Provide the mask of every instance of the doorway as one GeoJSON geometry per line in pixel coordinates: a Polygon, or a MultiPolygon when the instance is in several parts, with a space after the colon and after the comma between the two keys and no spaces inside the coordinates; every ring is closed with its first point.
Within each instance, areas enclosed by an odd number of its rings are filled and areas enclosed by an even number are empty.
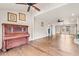
{"type": "Polygon", "coordinates": [[[76,24],[69,24],[67,25],[58,25],[55,27],[56,31],[55,30],[56,36],[56,38],[57,36],[59,40],[60,39],[61,41],[62,37],[64,41],[67,40],[71,40],[73,43],[76,37],[76,24]],[[69,36],[70,39],[68,39],[69,36]]]}
{"type": "Polygon", "coordinates": [[[56,33],[68,35],[75,35],[76,33],[76,25],[74,24],[71,24],[67,25],[58,25],[55,27],[56,31],[56,33]]]}

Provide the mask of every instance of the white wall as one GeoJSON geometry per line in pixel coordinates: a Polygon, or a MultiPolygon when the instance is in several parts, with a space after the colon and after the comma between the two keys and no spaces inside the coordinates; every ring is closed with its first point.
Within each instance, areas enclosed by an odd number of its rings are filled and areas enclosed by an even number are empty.
{"type": "Polygon", "coordinates": [[[15,24],[28,25],[29,26],[29,30],[28,28],[30,34],[30,38],[28,39],[32,40],[33,38],[33,19],[34,19],[32,15],[32,14],[27,13],[23,11],[15,10],[0,10],[0,50],[2,47],[2,23],[10,23],[15,24]],[[11,12],[17,14],[17,22],[13,22],[7,21],[7,12],[11,12]],[[23,21],[19,20],[18,13],[26,13],[26,21],[23,21]]]}
{"type": "Polygon", "coordinates": [[[55,25],[56,21],[53,21],[49,19],[45,19],[41,18],[46,16],[45,15],[43,16],[35,16],[34,23],[34,39],[37,39],[42,38],[48,36],[48,31],[49,25],[50,27],[52,24],[53,28],[52,26],[53,30],[52,28],[53,34],[54,36],[55,32],[55,25]],[[41,23],[42,22],[44,22],[44,26],[42,28],[41,23]]]}
{"type": "Polygon", "coordinates": [[[46,21],[44,20],[40,20],[42,19],[35,18],[34,23],[34,39],[37,39],[47,36],[47,29],[48,25],[46,21]],[[44,22],[44,26],[42,28],[41,23],[42,22],[44,22]]]}

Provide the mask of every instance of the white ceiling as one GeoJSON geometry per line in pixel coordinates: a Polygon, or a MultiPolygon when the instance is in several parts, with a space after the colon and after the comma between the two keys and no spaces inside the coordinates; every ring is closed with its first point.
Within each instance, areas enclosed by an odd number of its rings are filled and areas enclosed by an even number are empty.
{"type": "Polygon", "coordinates": [[[26,11],[27,7],[28,6],[22,5],[18,5],[14,3],[0,3],[0,10],[17,10],[26,11]]]}
{"type": "Polygon", "coordinates": [[[73,18],[75,16],[79,16],[79,3],[69,3],[71,4],[67,4],[55,9],[52,9],[49,11],[36,16],[37,18],[47,20],[55,20],[58,21],[55,19],[62,19],[67,20],[71,20],[71,18],[73,18]],[[73,14],[73,15],[72,16],[72,14],[73,14]]]}
{"type": "Polygon", "coordinates": [[[39,3],[35,6],[38,6],[41,10],[42,11],[48,10],[57,6],[63,3],[39,3]]]}
{"type": "MultiPolygon", "coordinates": [[[[53,16],[55,17],[60,16],[60,17],[64,17],[64,16],[67,17],[67,16],[71,16],[72,13],[78,14],[79,13],[79,4],[78,3],[75,3],[75,4],[67,4],[61,7],[59,7],[53,10],[53,8],[54,8],[64,3],[39,3],[35,5],[36,6],[42,10],[40,12],[38,12],[32,8],[31,8],[31,12],[35,12],[36,15],[36,12],[38,13],[41,13],[41,14],[38,14],[42,16],[43,15],[47,16],[49,18],[53,16]],[[48,11],[48,10],[50,10],[48,11]],[[32,10],[33,9],[33,10],[32,10]],[[36,12],[35,11],[36,11],[36,12]],[[45,12],[46,11],[46,12],[45,12]],[[50,16],[49,16],[50,15],[50,16]]],[[[10,9],[10,10],[21,10],[21,11],[26,11],[28,7],[27,5],[25,6],[25,5],[19,5],[19,4],[15,4],[15,3],[0,3],[0,10],[9,10],[10,9]]]]}
{"type": "MultiPolygon", "coordinates": [[[[27,11],[28,6],[26,5],[27,6],[23,5],[22,5],[14,3],[0,3],[0,10],[16,10],[27,11]]],[[[30,12],[34,12],[35,14],[46,11],[59,5],[60,4],[62,3],[38,3],[34,5],[37,6],[39,8],[40,8],[41,11],[39,12],[37,11],[33,8],[31,8],[30,12]]]]}

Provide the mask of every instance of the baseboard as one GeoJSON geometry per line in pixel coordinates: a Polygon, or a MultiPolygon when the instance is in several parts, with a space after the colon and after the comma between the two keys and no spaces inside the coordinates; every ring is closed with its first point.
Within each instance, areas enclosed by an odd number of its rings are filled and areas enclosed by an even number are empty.
{"type": "Polygon", "coordinates": [[[35,40],[42,39],[47,37],[49,36],[44,36],[39,38],[33,39],[28,40],[30,41],[30,42],[35,40]]]}

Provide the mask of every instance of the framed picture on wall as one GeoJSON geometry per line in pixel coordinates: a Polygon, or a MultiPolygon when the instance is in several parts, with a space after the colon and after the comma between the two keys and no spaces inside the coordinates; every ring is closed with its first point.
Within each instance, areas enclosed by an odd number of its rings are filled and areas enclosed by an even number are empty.
{"type": "Polygon", "coordinates": [[[26,14],[22,13],[19,13],[19,20],[26,21],[26,14]]]}
{"type": "Polygon", "coordinates": [[[41,25],[41,27],[44,27],[44,22],[42,20],[41,25]]]}
{"type": "Polygon", "coordinates": [[[9,12],[8,11],[8,15],[7,18],[8,16],[8,21],[16,22],[17,20],[17,14],[9,12]]]}

